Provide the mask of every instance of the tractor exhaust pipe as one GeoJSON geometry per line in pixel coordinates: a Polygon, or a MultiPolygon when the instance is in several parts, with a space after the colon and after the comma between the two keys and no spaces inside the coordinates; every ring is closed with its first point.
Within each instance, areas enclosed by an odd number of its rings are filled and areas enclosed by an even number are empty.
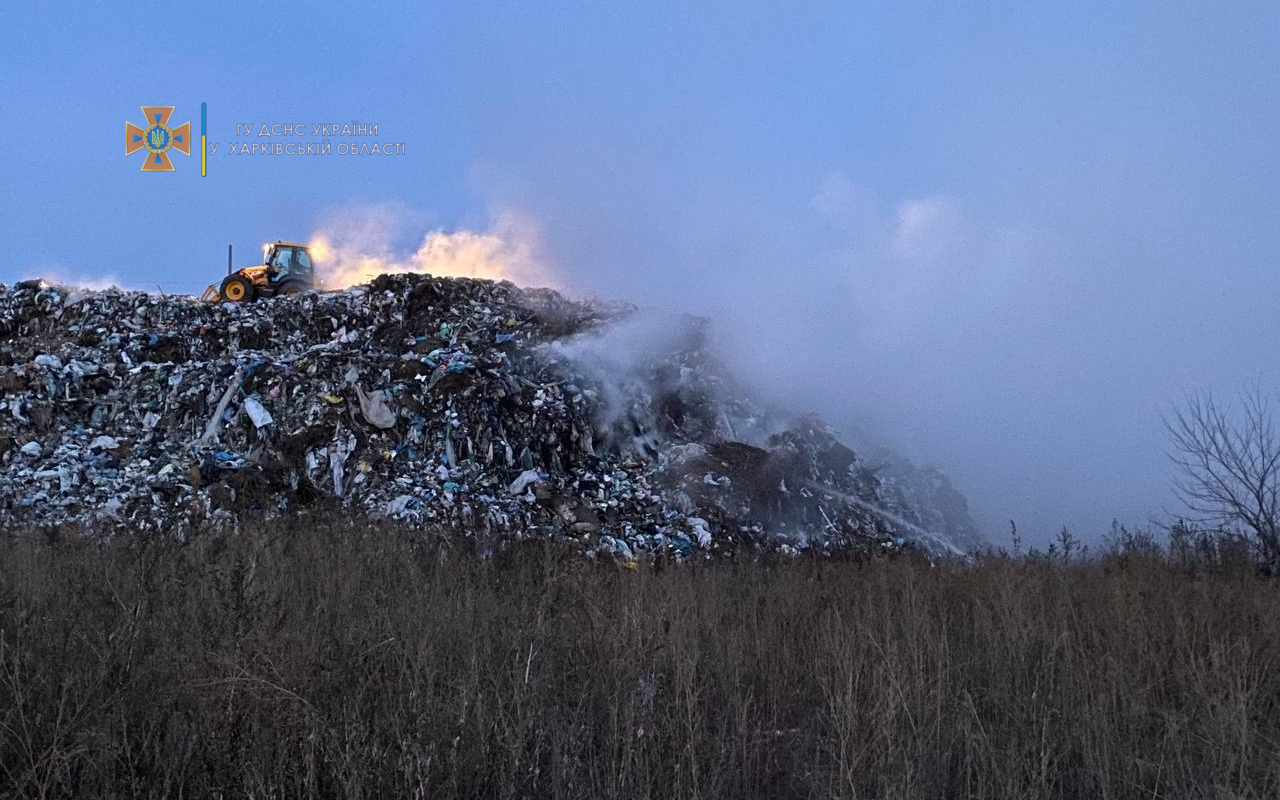
{"type": "Polygon", "coordinates": [[[232,254],[232,244],[228,243],[227,273],[228,275],[232,274],[233,270],[232,263],[233,265],[232,254]]]}

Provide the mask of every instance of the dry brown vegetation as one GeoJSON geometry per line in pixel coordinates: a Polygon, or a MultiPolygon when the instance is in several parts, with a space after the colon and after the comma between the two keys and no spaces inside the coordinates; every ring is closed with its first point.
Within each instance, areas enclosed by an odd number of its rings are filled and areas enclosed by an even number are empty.
{"type": "Polygon", "coordinates": [[[18,797],[852,798],[1260,798],[1280,795],[1280,587],[1250,570],[1138,552],[1141,548],[1079,564],[1060,558],[989,557],[968,565],[932,565],[918,558],[686,566],[634,573],[535,544],[486,559],[404,531],[296,523],[189,540],[8,535],[0,539],[0,795],[18,797]]]}

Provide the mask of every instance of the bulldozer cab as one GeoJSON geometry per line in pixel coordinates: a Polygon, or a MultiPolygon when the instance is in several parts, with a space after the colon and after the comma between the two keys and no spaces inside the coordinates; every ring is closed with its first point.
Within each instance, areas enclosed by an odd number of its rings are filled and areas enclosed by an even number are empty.
{"type": "Polygon", "coordinates": [[[312,283],[314,275],[314,270],[308,249],[305,245],[277,242],[270,245],[266,260],[268,281],[272,285],[279,285],[290,279],[312,283]]]}
{"type": "MultiPolygon", "coordinates": [[[[219,284],[210,284],[200,298],[207,302],[251,302],[260,297],[288,296],[304,293],[317,287],[314,266],[308,245],[298,243],[278,241],[263,246],[263,264],[242,268],[229,274],[219,284]]],[[[227,258],[230,266],[230,250],[227,258]]]]}

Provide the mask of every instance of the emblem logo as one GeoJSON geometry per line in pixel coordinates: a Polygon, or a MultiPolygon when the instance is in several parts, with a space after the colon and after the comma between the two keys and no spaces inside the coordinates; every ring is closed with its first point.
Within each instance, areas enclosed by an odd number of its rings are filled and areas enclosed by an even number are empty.
{"type": "Polygon", "coordinates": [[[148,125],[145,129],[126,121],[126,156],[142,150],[147,151],[141,170],[149,172],[175,170],[168,151],[173,149],[189,156],[191,148],[191,124],[187,122],[171,130],[169,123],[175,107],[145,106],[141,108],[148,125]]]}

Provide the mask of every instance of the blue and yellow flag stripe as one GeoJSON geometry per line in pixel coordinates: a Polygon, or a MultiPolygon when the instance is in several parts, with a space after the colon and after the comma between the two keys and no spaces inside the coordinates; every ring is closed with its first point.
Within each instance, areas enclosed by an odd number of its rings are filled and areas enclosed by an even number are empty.
{"type": "Polygon", "coordinates": [[[207,110],[206,103],[202,102],[201,107],[201,176],[204,177],[207,173],[207,157],[206,128],[206,112],[207,110]]]}

